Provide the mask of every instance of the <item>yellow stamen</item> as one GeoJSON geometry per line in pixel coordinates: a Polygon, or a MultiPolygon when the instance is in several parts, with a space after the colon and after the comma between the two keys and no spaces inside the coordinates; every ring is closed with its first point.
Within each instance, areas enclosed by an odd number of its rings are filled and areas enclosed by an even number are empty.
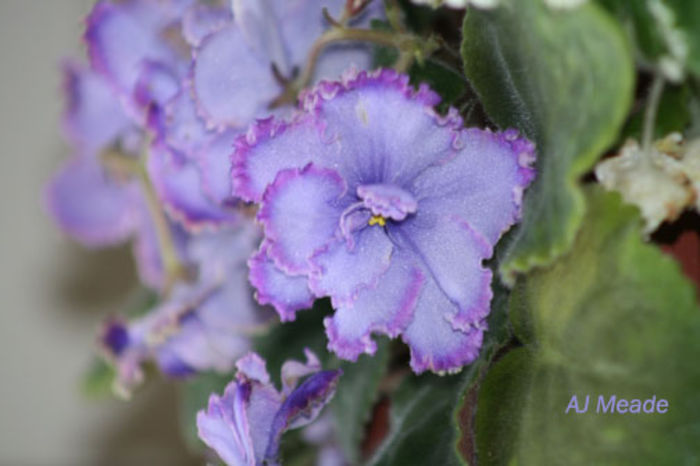
{"type": "Polygon", "coordinates": [[[383,216],[379,215],[373,215],[369,220],[369,225],[371,226],[376,225],[374,224],[381,226],[379,227],[384,227],[386,224],[386,220],[383,216]]]}

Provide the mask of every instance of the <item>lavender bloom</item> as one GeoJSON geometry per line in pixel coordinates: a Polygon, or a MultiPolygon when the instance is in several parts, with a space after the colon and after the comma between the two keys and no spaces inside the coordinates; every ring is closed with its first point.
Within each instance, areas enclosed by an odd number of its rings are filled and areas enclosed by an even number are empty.
{"type": "MultiPolygon", "coordinates": [[[[270,69],[273,64],[281,75],[289,79],[304,65],[313,43],[329,26],[322,15],[323,8],[327,8],[331,14],[339,16],[345,7],[346,0],[233,0],[233,21],[228,24],[214,21],[199,11],[200,26],[187,28],[198,32],[188,33],[195,48],[191,78],[198,114],[204,118],[208,128],[246,127],[253,119],[270,115],[269,104],[285,90],[270,69]],[[202,39],[205,34],[198,31],[208,26],[215,32],[202,39]]],[[[351,65],[364,69],[371,65],[371,50],[364,44],[330,46],[321,55],[315,71],[315,79],[336,78],[351,65]]],[[[383,17],[382,1],[373,1],[369,8],[353,21],[353,25],[367,25],[371,18],[383,17]]]]}
{"type": "Polygon", "coordinates": [[[225,389],[223,396],[211,395],[207,409],[197,413],[197,425],[200,438],[219,455],[226,464],[238,466],[278,465],[279,444],[282,435],[285,431],[307,425],[315,419],[334,394],[341,370],[320,371],[320,363],[313,353],[306,349],[307,364],[291,361],[286,362],[281,369],[282,391],[277,391],[272,385],[263,360],[253,352],[237,361],[238,376],[225,389]],[[298,381],[304,376],[308,376],[299,386],[298,381]]]}
{"type": "Polygon", "coordinates": [[[533,178],[534,145],[510,130],[501,133],[465,128],[454,109],[443,118],[433,110],[440,97],[423,85],[416,92],[409,86],[407,77],[391,71],[347,75],[342,82],[324,82],[303,97],[303,111],[288,122],[271,119],[261,121],[237,141],[232,178],[236,196],[262,204],[258,216],[265,233],[258,253],[249,261],[251,278],[259,300],[275,306],[283,320],[294,320],[294,312],[314,297],[329,296],[337,313],[324,321],[330,349],[345,359],[354,360],[363,352],[372,354],[376,349],[371,333],[401,336],[411,349],[411,365],[414,371],[454,371],[477,358],[491,302],[491,271],[481,265],[503,233],[520,218],[522,194],[533,178]]]}
{"type": "MultiPolygon", "coordinates": [[[[165,280],[153,218],[139,170],[146,139],[153,137],[146,127],[149,112],[169,99],[176,91],[178,69],[187,69],[185,57],[180,59],[168,42],[159,38],[174,21],[186,2],[173,0],[165,2],[131,0],[120,4],[103,1],[96,4],[87,19],[86,40],[91,63],[90,67],[71,64],[65,66],[64,88],[67,104],[63,117],[63,130],[77,154],[61,168],[47,188],[46,199],[48,210],[62,229],[87,247],[103,247],[134,240],[134,250],[141,279],[148,286],[162,290],[165,280]],[[120,160],[103,156],[111,151],[118,151],[120,160]]],[[[173,197],[186,207],[194,205],[201,221],[196,226],[212,225],[237,219],[236,214],[208,201],[199,186],[192,182],[192,168],[187,170],[168,159],[168,170],[160,178],[160,186],[179,190],[179,195],[173,197]]],[[[181,229],[172,223],[171,228],[179,247],[183,246],[181,229]]],[[[163,163],[160,150],[149,165],[163,163]]]]}
{"type": "MultiPolygon", "coordinates": [[[[83,245],[94,248],[110,246],[134,239],[134,251],[141,280],[147,285],[156,288],[161,288],[164,281],[162,260],[159,256],[155,228],[145,198],[146,194],[137,176],[120,166],[105,160],[100,154],[112,146],[119,146],[125,154],[124,165],[134,165],[139,162],[137,153],[141,138],[137,128],[125,112],[119,98],[104,77],[89,69],[69,63],[64,69],[64,87],[67,98],[67,107],[63,116],[63,128],[67,138],[75,147],[76,155],[65,163],[49,184],[46,191],[47,209],[60,227],[83,245]]],[[[173,226],[173,234],[177,236],[177,228],[173,226]]]]}
{"type": "Polygon", "coordinates": [[[142,380],[141,364],[148,359],[155,360],[163,372],[174,377],[184,376],[204,370],[230,371],[236,358],[250,348],[249,335],[269,321],[271,314],[257,305],[252,298],[247,279],[246,259],[259,239],[259,230],[251,223],[244,223],[215,233],[204,233],[194,236],[188,241],[186,255],[197,272],[196,280],[177,284],[168,298],[144,316],[129,323],[116,319],[109,321],[102,330],[101,343],[117,369],[119,392],[127,393],[142,380]]]}
{"type": "MultiPolygon", "coordinates": [[[[137,210],[144,211],[142,197],[129,193],[136,190],[130,178],[100,168],[99,153],[115,146],[134,159],[147,164],[148,174],[168,215],[190,232],[217,228],[236,220],[237,214],[230,209],[235,205],[226,168],[229,150],[235,136],[256,117],[269,115],[268,104],[284,90],[275,80],[270,64],[274,63],[280,70],[291,73],[291,67],[302,63],[312,43],[326,26],[321,12],[324,5],[337,14],[344,6],[344,0],[313,1],[307,0],[234,0],[233,10],[192,0],[129,0],[122,2],[102,0],[96,4],[87,18],[85,35],[90,67],[68,66],[65,88],[69,104],[63,123],[69,140],[74,143],[80,156],[69,162],[48,190],[50,211],[65,230],[89,246],[104,246],[135,238],[141,249],[157,249],[142,245],[149,238],[139,233],[150,228],[137,210]],[[211,118],[221,104],[224,111],[238,112],[236,118],[211,118]],[[91,173],[91,183],[76,187],[72,179],[91,173]],[[118,216],[113,229],[104,220],[110,211],[118,216]],[[102,201],[108,208],[102,213],[90,199],[102,201]],[[150,152],[147,160],[140,161],[144,148],[150,152]],[[100,231],[82,231],[93,225],[100,231]]],[[[358,46],[338,48],[325,52],[318,73],[337,76],[350,63],[369,65],[369,51],[358,46]]],[[[146,283],[156,287],[160,280],[153,272],[143,272],[146,283]]],[[[382,14],[379,6],[363,14],[361,21],[382,14]]],[[[145,264],[142,269],[155,270],[158,264],[145,264]]]]}
{"type": "MultiPolygon", "coordinates": [[[[219,204],[219,199],[211,197],[202,188],[198,151],[217,135],[208,133],[194,111],[194,104],[189,96],[187,81],[191,60],[191,51],[185,46],[183,17],[198,5],[192,0],[169,0],[164,2],[149,0],[132,0],[119,4],[106,1],[97,3],[88,17],[85,36],[91,65],[111,86],[112,92],[119,97],[123,110],[137,126],[143,138],[153,140],[149,148],[148,173],[160,199],[171,218],[183,225],[189,232],[216,228],[236,220],[236,213],[219,204]]],[[[221,20],[228,20],[226,13],[220,12],[221,20]]]]}
{"type": "MultiPolygon", "coordinates": [[[[268,27],[278,28],[285,37],[284,51],[299,60],[324,27],[319,3],[302,1],[235,1],[236,21],[231,9],[193,0],[99,0],[86,19],[85,39],[90,66],[66,66],[66,109],[63,128],[77,155],[60,170],[47,189],[47,205],[56,222],[68,233],[89,247],[104,247],[132,240],[143,283],[162,292],[161,303],[146,316],[131,323],[116,320],[107,324],[102,339],[108,354],[116,362],[121,390],[126,391],[140,381],[142,361],[153,358],[169,375],[184,375],[204,369],[229,370],[235,358],[248,349],[247,333],[268,317],[250,298],[243,259],[249,255],[257,234],[232,198],[228,159],[235,138],[253,117],[268,113],[268,101],[261,103],[257,92],[236,94],[235,108],[259,107],[259,111],[240,120],[212,125],[201,110],[196,91],[226,92],[260,86],[258,73],[245,71],[245,63],[258,57],[262,43],[249,42],[279,35],[268,27]],[[240,43],[231,44],[240,61],[231,65],[238,78],[211,89],[194,78],[203,48],[226,28],[241,32],[240,43]],[[178,262],[198,273],[192,282],[181,278],[170,291],[166,289],[174,277],[167,277],[158,236],[163,223],[172,237],[178,262]]],[[[357,52],[353,47],[326,54],[339,56],[345,66],[357,52]]],[[[273,76],[269,61],[282,56],[272,54],[264,65],[267,75],[273,76]]],[[[328,4],[338,11],[344,2],[337,0],[328,4]]],[[[296,304],[310,301],[309,296],[300,296],[296,304]]],[[[281,286],[288,286],[282,274],[281,286]]],[[[366,49],[361,54],[368,61],[366,49]]]]}

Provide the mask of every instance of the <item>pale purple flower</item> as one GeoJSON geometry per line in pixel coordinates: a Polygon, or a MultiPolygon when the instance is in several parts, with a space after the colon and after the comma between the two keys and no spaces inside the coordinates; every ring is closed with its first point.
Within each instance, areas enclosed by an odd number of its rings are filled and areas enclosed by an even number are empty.
{"type": "MultiPolygon", "coordinates": [[[[344,6],[344,0],[235,0],[230,8],[192,0],[127,0],[120,2],[104,0],[97,2],[86,19],[85,39],[90,67],[70,65],[66,68],[67,109],[64,119],[65,132],[79,155],[67,164],[49,189],[50,211],[65,230],[89,246],[104,246],[135,238],[137,243],[145,242],[138,232],[149,228],[136,210],[145,211],[141,195],[119,195],[123,187],[139,183],[100,167],[100,153],[114,146],[139,161],[147,151],[148,174],[169,217],[190,232],[215,229],[237,220],[227,169],[228,155],[235,136],[255,118],[270,114],[269,103],[284,90],[273,78],[272,64],[289,72],[304,61],[312,43],[327,26],[321,12],[324,5],[337,15],[344,6]],[[112,232],[107,224],[98,225],[104,230],[83,232],[81,227],[101,220],[88,217],[93,215],[106,217],[110,213],[117,213],[112,232]],[[236,118],[210,118],[216,104],[238,113],[236,118]],[[72,179],[90,172],[92,183],[76,187],[72,179]],[[108,208],[101,212],[92,200],[103,202],[108,208]]],[[[361,46],[335,47],[323,55],[318,75],[338,75],[350,64],[369,66],[370,52],[361,46]]],[[[356,20],[366,23],[371,16],[381,16],[381,7],[374,7],[356,20]]],[[[148,277],[146,284],[157,286],[158,277],[148,277]]],[[[127,191],[139,190],[130,186],[127,191]]]]}
{"type": "MultiPolygon", "coordinates": [[[[146,140],[155,136],[148,130],[149,116],[178,92],[180,75],[187,71],[189,60],[178,55],[170,42],[160,39],[166,28],[175,24],[187,2],[180,0],[157,1],[149,0],[133,0],[119,3],[102,1],[97,3],[86,20],[86,41],[90,58],[90,67],[69,63],[64,68],[64,88],[66,107],[63,117],[63,129],[76,154],[62,166],[47,187],[46,200],[48,211],[63,230],[87,247],[105,247],[133,240],[140,277],[146,286],[162,289],[165,279],[152,213],[146,199],[145,187],[133,168],[143,162],[142,153],[147,150],[146,140]],[[105,161],[103,154],[112,150],[119,152],[130,169],[105,161]]],[[[164,197],[174,219],[181,220],[184,226],[200,228],[237,221],[237,214],[208,200],[200,185],[195,167],[165,149],[160,139],[156,137],[152,145],[156,149],[147,166],[151,174],[161,167],[156,176],[158,194],[164,197]]],[[[173,223],[169,227],[178,247],[182,246],[184,234],[179,226],[173,223]]]]}
{"type": "Polygon", "coordinates": [[[272,314],[255,303],[247,279],[246,261],[259,239],[259,229],[251,222],[241,222],[238,227],[230,227],[214,233],[203,233],[193,236],[188,240],[185,257],[189,259],[188,264],[196,275],[195,280],[178,282],[168,297],[145,315],[130,322],[115,318],[106,323],[101,336],[101,344],[117,370],[117,388],[127,393],[143,379],[141,365],[148,360],[155,360],[163,372],[174,377],[184,376],[197,372],[212,370],[225,373],[230,371],[236,358],[250,349],[250,335],[258,330],[270,320],[272,314]]]}
{"type": "Polygon", "coordinates": [[[342,358],[354,360],[362,353],[372,353],[377,349],[371,333],[401,336],[411,349],[411,365],[414,371],[454,371],[474,360],[479,352],[492,296],[491,271],[483,266],[501,235],[519,220],[523,191],[533,179],[534,145],[511,130],[499,133],[472,128],[465,130],[455,110],[442,117],[433,110],[440,98],[423,84],[416,92],[408,85],[408,77],[389,71],[347,75],[342,82],[324,82],[304,96],[302,111],[287,122],[274,119],[262,120],[237,141],[232,178],[236,196],[261,204],[258,216],[265,233],[258,253],[249,261],[251,278],[260,301],[275,305],[283,320],[289,320],[314,297],[330,296],[336,314],[324,320],[330,348],[342,358]]]}
{"type": "MultiPolygon", "coordinates": [[[[313,43],[329,26],[322,13],[324,7],[333,15],[339,17],[346,4],[346,0],[232,0],[233,20],[228,24],[212,20],[211,15],[199,10],[196,14],[197,20],[188,18],[187,35],[194,46],[194,58],[191,75],[192,90],[196,101],[198,114],[203,117],[208,128],[245,127],[254,119],[270,115],[269,104],[285,90],[272,71],[273,64],[280,74],[290,80],[304,66],[313,43]],[[206,36],[204,31],[208,29],[214,32],[206,36]]],[[[315,69],[314,79],[336,78],[351,65],[366,70],[371,64],[371,48],[364,44],[342,44],[329,47],[322,53],[315,69]]],[[[353,26],[368,25],[370,19],[383,17],[383,2],[375,0],[359,17],[353,19],[353,26]]]]}
{"type": "Polygon", "coordinates": [[[307,362],[287,361],[281,368],[282,391],[278,391],[272,384],[263,359],[253,352],[236,362],[238,371],[235,379],[225,389],[223,396],[211,395],[207,409],[197,413],[197,425],[200,438],[215,451],[226,464],[233,466],[279,465],[279,447],[281,437],[285,431],[307,425],[315,419],[334,394],[341,370],[320,371],[320,363],[313,353],[306,350],[307,362]],[[307,377],[300,385],[299,379],[307,377]]]}
{"type": "MultiPolygon", "coordinates": [[[[195,8],[203,7],[192,0],[131,0],[120,3],[102,1],[97,3],[88,17],[85,36],[91,65],[109,85],[122,104],[122,110],[137,126],[143,138],[154,141],[147,147],[149,154],[147,162],[149,175],[165,208],[172,219],[180,223],[189,231],[218,228],[236,219],[236,214],[220,203],[220,199],[202,188],[202,177],[199,160],[202,149],[217,135],[206,130],[195,112],[188,85],[188,74],[191,66],[192,54],[186,45],[183,18],[195,8]]],[[[219,13],[222,21],[229,21],[229,16],[223,11],[219,13]]]]}
{"type": "MultiPolygon", "coordinates": [[[[63,127],[75,153],[48,185],[46,200],[49,211],[62,229],[88,247],[105,247],[133,240],[141,281],[163,294],[157,308],[135,322],[113,321],[104,328],[103,343],[117,365],[121,387],[127,389],[139,381],[142,361],[154,358],[167,374],[182,375],[205,369],[228,370],[236,357],[249,348],[247,334],[268,316],[251,300],[242,259],[251,253],[250,228],[231,192],[228,158],[235,139],[253,117],[267,115],[269,101],[261,102],[258,92],[235,94],[234,108],[259,108],[244,119],[211,124],[196,91],[221,92],[221,100],[236,90],[261,86],[259,73],[246,69],[246,62],[261,58],[258,40],[283,35],[284,55],[271,54],[264,65],[266,74],[272,76],[271,62],[283,56],[301,60],[313,40],[326,26],[321,16],[321,4],[315,1],[234,1],[239,18],[235,20],[231,8],[193,0],[104,0],[97,2],[86,19],[85,41],[90,65],[67,65],[64,89],[67,101],[63,127]],[[240,43],[230,44],[240,61],[231,65],[237,79],[209,88],[195,78],[196,70],[204,49],[220,31],[233,28],[241,33],[240,43]],[[180,280],[168,291],[172,277],[166,277],[156,225],[171,234],[178,261],[194,273],[193,281],[180,280]],[[217,267],[228,272],[214,280],[207,271],[217,267]],[[111,159],[104,157],[109,152],[122,154],[111,159]],[[153,209],[165,212],[165,222],[153,209]],[[218,244],[217,249],[205,248],[205,244],[218,244]],[[209,251],[205,256],[197,252],[198,248],[209,251]]],[[[328,61],[337,54],[336,64],[369,63],[369,50],[362,49],[363,60],[354,60],[359,50],[349,46],[324,55],[328,61]]],[[[344,2],[337,0],[326,2],[337,14],[344,2]]],[[[217,51],[216,63],[230,56],[217,51]]],[[[299,296],[300,300],[311,304],[309,296],[299,296]]],[[[329,71],[338,74],[343,68],[337,66],[329,71]]]]}
{"type": "MultiPolygon", "coordinates": [[[[102,158],[102,152],[111,147],[120,147],[126,161],[138,162],[138,148],[142,143],[138,128],[125,112],[119,97],[104,77],[91,70],[76,64],[67,64],[64,68],[64,87],[67,103],[63,118],[63,130],[75,151],[73,157],[64,163],[48,185],[46,191],[46,208],[60,227],[83,245],[94,248],[104,247],[134,240],[134,252],[141,280],[150,287],[161,288],[164,281],[162,261],[159,255],[154,223],[145,200],[145,193],[138,177],[108,163],[102,158]]],[[[173,225],[173,235],[179,240],[180,230],[173,225]]]]}

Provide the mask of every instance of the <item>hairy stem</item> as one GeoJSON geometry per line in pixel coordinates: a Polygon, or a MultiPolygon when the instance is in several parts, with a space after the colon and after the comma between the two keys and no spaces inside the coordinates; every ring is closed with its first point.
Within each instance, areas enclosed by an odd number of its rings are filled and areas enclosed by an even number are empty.
{"type": "Polygon", "coordinates": [[[654,137],[654,128],[659,105],[664,85],[664,79],[661,73],[657,73],[654,78],[649,94],[649,96],[645,110],[644,117],[642,139],[642,150],[647,154],[649,150],[654,137]]]}
{"type": "Polygon", "coordinates": [[[138,175],[142,185],[147,205],[150,215],[155,227],[159,253],[165,273],[165,281],[163,291],[165,295],[169,294],[173,286],[177,281],[185,276],[186,269],[180,261],[174,241],[169,223],[161,206],[159,200],[149,176],[144,162],[139,165],[138,175]]]}
{"type": "Polygon", "coordinates": [[[421,60],[432,53],[439,47],[435,40],[421,38],[409,33],[402,32],[351,28],[346,27],[339,23],[335,23],[335,25],[316,40],[311,49],[305,66],[298,77],[288,85],[283,94],[272,102],[271,108],[277,107],[294,102],[299,92],[310,84],[320,56],[328,46],[341,42],[351,41],[368,42],[383,46],[397,49],[400,54],[395,68],[400,71],[405,71],[410,67],[414,60],[421,60]]]}
{"type": "Polygon", "coordinates": [[[148,210],[155,227],[159,253],[166,277],[163,293],[167,295],[176,281],[185,276],[185,269],[179,259],[168,221],[161,207],[157,196],[147,171],[145,161],[134,158],[116,150],[109,150],[102,153],[101,160],[108,171],[117,178],[137,177],[142,186],[148,210]]]}

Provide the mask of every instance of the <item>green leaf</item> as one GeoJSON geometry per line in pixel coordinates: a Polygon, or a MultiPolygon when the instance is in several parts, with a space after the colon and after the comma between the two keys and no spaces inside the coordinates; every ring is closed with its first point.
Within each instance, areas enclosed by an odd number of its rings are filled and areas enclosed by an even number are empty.
{"type": "Polygon", "coordinates": [[[516,127],[536,143],[538,177],[526,194],[523,221],[507,250],[500,268],[505,280],[511,283],[515,273],[528,271],[534,266],[547,264],[570,248],[585,212],[584,200],[577,184],[578,179],[591,168],[601,154],[615,139],[630,104],[633,85],[633,63],[625,38],[619,27],[599,6],[589,3],[571,11],[555,11],[534,0],[523,2],[511,1],[492,11],[469,9],[464,20],[462,50],[466,74],[489,115],[501,128],[516,127]]]}
{"type": "Polygon", "coordinates": [[[340,383],[330,406],[333,412],[336,425],[336,437],[342,448],[346,459],[351,464],[358,464],[360,445],[364,437],[366,424],[370,419],[373,407],[378,397],[379,384],[386,371],[389,358],[389,343],[387,339],[383,338],[378,341],[377,352],[373,355],[361,355],[356,363],[343,362],[339,365],[343,371],[340,383]]]}
{"type": "Polygon", "coordinates": [[[421,64],[417,63],[412,66],[409,72],[411,79],[411,83],[416,86],[423,82],[427,83],[433,90],[439,94],[442,100],[438,107],[438,111],[444,111],[465,93],[466,89],[466,84],[462,76],[446,65],[432,59],[428,59],[421,64]]]}
{"type": "Polygon", "coordinates": [[[312,309],[299,312],[295,321],[272,326],[268,332],[255,338],[253,343],[255,351],[266,360],[268,371],[273,382],[278,386],[280,385],[280,371],[284,362],[290,359],[304,361],[304,348],[309,349],[315,353],[325,368],[329,368],[329,363],[334,362],[334,357],[326,350],[327,340],[323,319],[333,312],[328,299],[315,300],[312,309]]]}
{"type": "Polygon", "coordinates": [[[391,399],[390,430],[384,442],[369,463],[373,466],[406,465],[422,466],[443,465],[447,466],[467,464],[457,452],[458,432],[455,411],[465,387],[465,380],[471,380],[472,370],[462,376],[444,376],[427,375],[419,376],[409,375],[391,399]]]}
{"type": "MultiPolygon", "coordinates": [[[[378,45],[372,45],[372,68],[390,68],[395,64],[399,57],[399,53],[397,49],[393,47],[389,47],[378,45]]],[[[375,19],[372,19],[370,23],[370,30],[391,31],[391,26],[387,21],[375,19]]]]}
{"type": "Polygon", "coordinates": [[[698,464],[697,440],[700,436],[700,366],[696,363],[700,350],[700,315],[693,288],[682,275],[677,264],[653,246],[644,243],[640,234],[640,223],[636,209],[622,204],[619,196],[592,189],[588,193],[589,212],[571,251],[549,267],[536,270],[519,279],[511,297],[511,312],[516,332],[527,345],[509,353],[489,370],[479,392],[476,426],[479,463],[486,465],[521,464],[561,464],[574,465],[605,464],[623,465],[698,464]],[[607,402],[612,395],[629,400],[668,399],[669,408],[666,414],[597,413],[599,395],[607,402]],[[574,395],[578,396],[579,408],[583,408],[586,396],[590,396],[588,412],[578,414],[566,409],[574,395]]]}
{"type": "Polygon", "coordinates": [[[214,393],[222,394],[225,387],[233,378],[233,375],[224,375],[212,372],[207,372],[199,375],[183,384],[180,388],[180,421],[181,431],[186,444],[191,451],[196,452],[204,452],[205,446],[199,438],[197,433],[196,420],[196,415],[199,410],[206,409],[210,395],[214,393]]]}
{"type": "Polygon", "coordinates": [[[113,395],[112,389],[116,376],[116,372],[113,366],[105,361],[103,358],[95,357],[89,369],[83,375],[81,383],[81,390],[84,395],[89,398],[93,398],[97,399],[109,397],[113,395]]]}
{"type": "Polygon", "coordinates": [[[518,348],[509,352],[490,369],[479,388],[476,415],[477,450],[478,464],[483,465],[502,465],[509,464],[520,428],[522,412],[530,392],[531,356],[528,350],[524,348],[518,348]]]}

